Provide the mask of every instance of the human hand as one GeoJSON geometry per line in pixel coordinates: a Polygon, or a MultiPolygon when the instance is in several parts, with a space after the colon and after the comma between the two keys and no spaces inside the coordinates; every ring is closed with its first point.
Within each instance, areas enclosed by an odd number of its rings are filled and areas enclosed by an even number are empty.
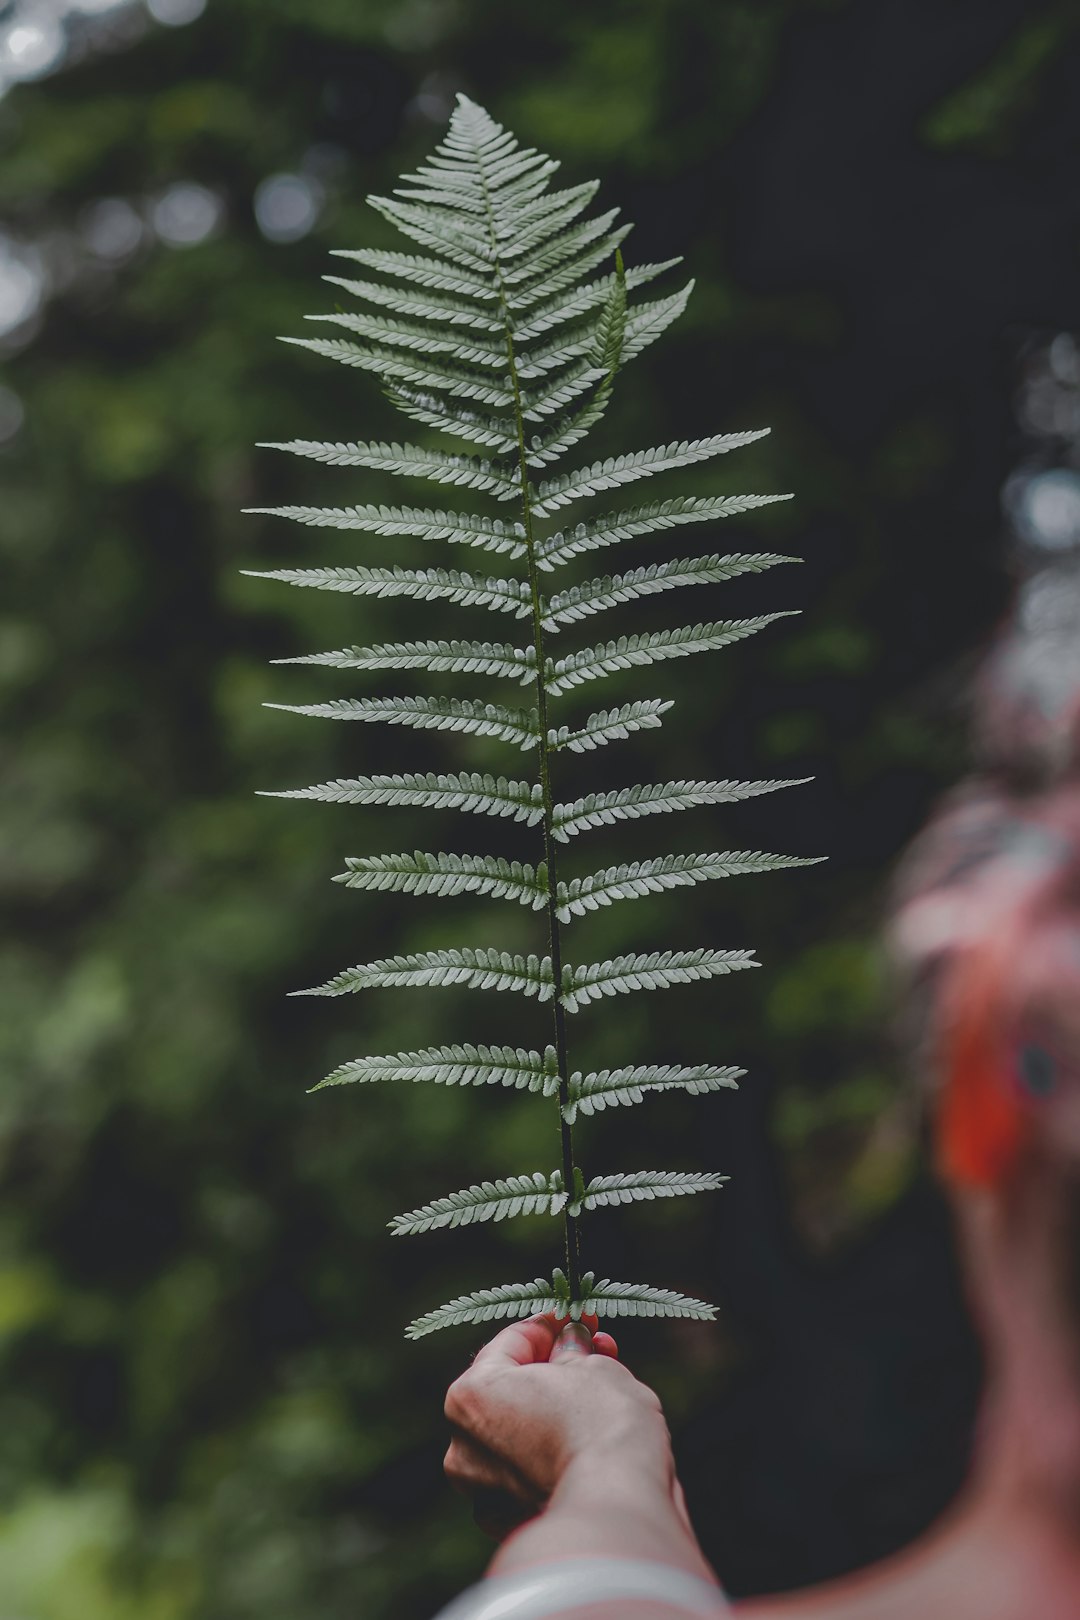
{"type": "Polygon", "coordinates": [[[595,1331],[595,1317],[575,1326],[548,1314],[510,1325],[480,1351],[469,1369],[449,1387],[445,1409],[455,1434],[443,1464],[453,1485],[473,1498],[476,1522],[498,1537],[541,1510],[567,1471],[582,1464],[601,1474],[637,1468],[663,1484],[681,1510],[681,1494],[675,1481],[668,1432],[657,1396],[617,1361],[617,1348],[611,1336],[595,1331]]]}

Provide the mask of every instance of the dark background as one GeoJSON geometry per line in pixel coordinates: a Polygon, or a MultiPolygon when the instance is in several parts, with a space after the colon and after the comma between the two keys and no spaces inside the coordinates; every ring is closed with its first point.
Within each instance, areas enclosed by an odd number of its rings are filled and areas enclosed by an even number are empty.
{"type": "Polygon", "coordinates": [[[439,610],[285,592],[239,569],[446,555],[240,516],[242,506],[402,498],[392,480],[285,464],[257,439],[385,437],[398,426],[370,380],[274,343],[332,300],[319,282],[330,248],[390,241],[362,198],[423,157],[462,88],[637,221],[628,261],[682,255],[699,284],[686,317],[628,372],[593,455],[769,422],[772,438],[663,492],[793,488],[798,498],[709,537],[721,549],[790,549],[807,560],[646,623],[798,606],[804,615],[740,647],[610,689],[683,699],[663,731],[577,762],[576,789],[671,776],[813,775],[814,784],[717,813],[593,834],[587,864],[700,846],[828,854],[828,865],[643,902],[589,922],[590,947],[755,945],[763,972],[593,1009],[573,1026],[578,1064],[690,1058],[746,1063],[740,1091],[602,1114],[581,1131],[589,1168],[718,1167],[734,1178],[722,1195],[594,1218],[589,1264],[717,1300],[719,1325],[635,1324],[620,1334],[626,1356],[665,1396],[700,1537],[733,1593],[821,1580],[904,1544],[941,1510],[964,1475],[979,1377],[942,1206],[927,1171],[878,943],[890,863],[965,759],[961,685],[1010,588],[1000,491],[1032,446],[1015,415],[1017,356],[1076,322],[1080,60],[1076,6],[980,0],[544,0],[229,0],[62,4],[0,4],[0,359],[0,668],[4,940],[0,962],[0,1608],[33,1620],[421,1620],[481,1569],[486,1547],[440,1478],[442,1390],[483,1335],[465,1330],[404,1346],[403,1323],[454,1293],[550,1268],[553,1235],[536,1220],[398,1243],[388,1217],[471,1180],[544,1166],[551,1123],[538,1099],[417,1087],[304,1093],[345,1057],[455,1039],[544,1040],[542,1016],[508,998],[390,994],[324,1003],[285,995],[371,956],[439,944],[538,945],[528,914],[351,894],[327,882],[347,853],[418,847],[484,848],[484,827],[256,798],[254,792],[382,768],[507,768],[504,750],[299,721],[260,705],[379,690],[366,681],[267,667],[266,659],[343,643],[439,633],[439,610]]]}

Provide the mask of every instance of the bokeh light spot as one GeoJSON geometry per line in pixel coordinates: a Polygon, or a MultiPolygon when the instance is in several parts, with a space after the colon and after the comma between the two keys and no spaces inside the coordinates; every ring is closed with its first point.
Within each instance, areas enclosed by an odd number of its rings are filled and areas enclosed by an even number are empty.
{"type": "Polygon", "coordinates": [[[0,67],[7,76],[16,80],[30,80],[46,74],[58,64],[64,53],[66,40],[63,29],[53,17],[43,17],[39,20],[16,22],[0,40],[0,67]]]}
{"type": "Polygon", "coordinates": [[[261,182],[254,195],[254,210],[257,223],[262,234],[273,242],[286,243],[297,241],[308,234],[317,221],[323,204],[323,192],[317,181],[303,175],[280,173],[268,177],[261,182]]]}
{"type": "Polygon", "coordinates": [[[129,258],[138,248],[144,236],[144,224],[134,207],[122,198],[104,198],[88,207],[82,216],[81,227],[82,240],[90,252],[98,258],[114,262],[129,258]]]}
{"type": "Polygon", "coordinates": [[[1069,469],[1059,468],[1039,472],[1024,478],[1012,498],[1015,520],[1024,539],[1030,544],[1046,551],[1059,552],[1080,545],[1080,475],[1069,469]]]}
{"type": "Polygon", "coordinates": [[[174,27],[183,26],[197,20],[205,12],[207,0],[146,0],[148,11],[153,19],[164,26],[174,27]]]}
{"type": "Polygon", "coordinates": [[[10,333],[33,317],[41,305],[44,289],[44,275],[38,259],[0,238],[0,336],[10,333]]]}
{"type": "Polygon", "coordinates": [[[164,242],[173,247],[193,246],[203,241],[213,233],[223,218],[224,208],[221,198],[211,190],[194,182],[177,182],[161,195],[153,206],[152,220],[155,231],[164,242]]]}

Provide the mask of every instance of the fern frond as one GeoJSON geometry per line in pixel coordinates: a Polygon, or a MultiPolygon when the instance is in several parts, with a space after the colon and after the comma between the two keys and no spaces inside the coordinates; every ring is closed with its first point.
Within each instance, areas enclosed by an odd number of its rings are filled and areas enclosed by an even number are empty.
{"type": "Polygon", "coordinates": [[[396,643],[366,648],[358,647],[272,660],[274,664],[297,664],[361,670],[425,669],[432,672],[477,673],[497,678],[508,678],[527,685],[535,676],[533,648],[520,649],[509,644],[463,641],[431,641],[396,643]]]}
{"type": "Polygon", "coordinates": [[[573,403],[597,383],[603,382],[607,376],[605,369],[586,358],[569,367],[556,377],[529,389],[523,389],[521,395],[522,414],[524,422],[542,424],[549,417],[573,403]]]}
{"type": "MultiPolygon", "coordinates": [[[[518,493],[514,477],[484,460],[398,443],[321,443],[313,441],[294,440],[280,443],[264,443],[260,447],[280,450],[301,457],[336,466],[361,467],[403,475],[430,478],[435,482],[483,491],[501,500],[511,499],[518,493]]],[[[365,527],[360,523],[339,525],[345,527],[365,527]]]]}
{"type": "Polygon", "coordinates": [[[755,634],[789,613],[780,612],[743,620],[725,621],[620,637],[616,640],[584,649],[552,662],[546,690],[553,696],[558,696],[584,683],[603,678],[620,670],[717,650],[755,634]]]}
{"type": "Polygon", "coordinates": [[[662,724],[661,716],[673,706],[673,700],[650,699],[626,704],[616,709],[599,711],[589,715],[583,727],[574,729],[565,725],[548,731],[548,746],[553,751],[565,748],[576,753],[591,751],[614,740],[620,740],[640,730],[655,728],[662,724]]]}
{"type": "Polygon", "coordinates": [[[698,1320],[715,1320],[716,1307],[704,1302],[670,1290],[654,1288],[647,1285],[615,1282],[606,1279],[590,1286],[582,1302],[582,1310],[607,1317],[649,1317],[686,1318],[698,1320]]]}
{"type": "Polygon", "coordinates": [[[475,302],[457,298],[418,293],[411,288],[402,288],[381,282],[352,280],[335,276],[324,276],[325,281],[371,303],[387,308],[404,317],[438,322],[450,326],[466,326],[477,330],[502,334],[503,321],[496,311],[477,307],[475,302]]]}
{"type": "Polygon", "coordinates": [[[401,414],[472,453],[394,442],[351,443],[293,439],[270,447],[319,463],[414,478],[518,505],[516,519],[409,506],[285,506],[253,509],[312,527],[468,545],[517,563],[517,578],[377,563],[251,570],[254,577],[357,597],[416,599],[512,616],[529,624],[528,645],[465,634],[352,645],[275,661],[355,671],[409,671],[513,680],[534,688],[528,708],[450,697],[374,697],[267,706],[309,716],[458,732],[536,750],[537,782],[473,772],[371,774],[326,781],[271,796],[402,809],[450,809],[538,826],[543,838],[531,864],[501,856],[419,851],[349,857],[335,881],[354,889],[438,896],[479,895],[546,912],[549,955],[516,955],[494,947],[428,950],[361,963],[300,994],[331,997],[372,989],[450,986],[507,991],[550,1004],[551,1043],[543,1048],[453,1044],[340,1063],[316,1088],[394,1080],[529,1090],[556,1100],[562,1153],[559,1169],[475,1183],[393,1218],[394,1235],[494,1221],[525,1213],[563,1216],[568,1272],[465,1294],[410,1324],[411,1339],[445,1326],[553,1311],[559,1320],[583,1314],[713,1317],[714,1307],[669,1290],[604,1280],[581,1270],[575,1224],[585,1209],[712,1190],[727,1179],[711,1172],[643,1171],[585,1178],[575,1160],[571,1128],[576,1117],[636,1103],[655,1090],[703,1093],[734,1085],[744,1071],[730,1066],[650,1064],[570,1074],[566,1017],[601,998],[713,978],[757,965],[752,951],[701,948],[625,954],[603,961],[564,965],[562,930],[569,920],[620,901],[741,873],[812,864],[804,859],[747,852],[659,856],[560,881],[557,847],[587,829],[772,792],[787,782],[682,781],[626,787],[554,804],[550,761],[556,752],[584,753],[660,725],[671,700],[641,699],[591,713],[574,725],[553,725],[553,699],[619,671],[718,648],[762,630],[782,613],[626,634],[552,659],[549,638],[570,624],[671,589],[718,583],[793,560],[770,552],[666,559],[541,595],[540,578],[580,555],[641,535],[734,515],[787,496],[681,497],[597,515],[542,536],[538,527],[571,503],[716,457],[763,436],[756,431],[685,440],[564,470],[569,454],[605,415],[618,371],[656,339],[684,309],[694,283],[641,301],[630,296],[679,261],[624,268],[620,247],[631,228],[614,209],[590,215],[596,182],[552,189],[557,162],[519,142],[464,95],[432,156],[371,205],[424,252],[343,252],[361,272],[325,278],[358,304],[311,316],[322,334],[284,341],[374,376],[401,414]]]}
{"type": "Polygon", "coordinates": [[[604,516],[577,524],[573,530],[560,531],[540,541],[536,548],[538,565],[546,571],[561,565],[582,552],[603,548],[627,539],[686,524],[720,519],[791,498],[788,494],[768,495],[678,498],[604,516]]]}
{"type": "Polygon", "coordinates": [[[565,271],[574,270],[573,280],[577,280],[598,264],[611,259],[632,228],[629,224],[612,228],[620,210],[616,207],[558,235],[539,251],[532,253],[525,263],[502,271],[507,301],[513,310],[529,302],[529,289],[539,285],[541,296],[547,296],[551,283],[549,273],[563,267],[565,271]]]}
{"type": "Polygon", "coordinates": [[[442,600],[456,605],[481,607],[523,618],[531,614],[531,600],[527,585],[522,581],[492,577],[484,578],[453,570],[434,569],[420,570],[400,568],[331,567],[327,568],[282,569],[264,571],[241,570],[248,577],[277,581],[301,587],[376,598],[406,597],[422,600],[442,600]]]}
{"type": "Polygon", "coordinates": [[[311,339],[286,337],[283,341],[352,368],[367,371],[380,377],[426,389],[438,389],[451,396],[505,409],[513,406],[513,398],[504,384],[474,370],[443,365],[433,360],[413,361],[389,348],[383,349],[358,345],[343,339],[311,339]]]}
{"type": "Polygon", "coordinates": [[[551,1095],[558,1089],[559,1075],[554,1047],[547,1047],[544,1053],[506,1046],[459,1044],[401,1053],[390,1056],[365,1057],[342,1064],[311,1090],[346,1084],[404,1081],[467,1086],[495,1085],[551,1095]]]}
{"type": "Polygon", "coordinates": [[[419,286],[453,294],[458,294],[495,303],[499,292],[487,276],[468,272],[457,265],[433,258],[373,249],[333,250],[334,255],[358,263],[371,270],[400,277],[415,287],[419,286]]]}
{"type": "Polygon", "coordinates": [[[378,721],[422,729],[447,730],[492,737],[515,744],[523,749],[534,747],[538,739],[536,711],[514,710],[486,703],[448,698],[397,698],[381,699],[352,699],[305,705],[267,704],[263,706],[301,715],[345,721],[372,722],[378,721]]]}
{"type": "Polygon", "coordinates": [[[703,1094],[722,1088],[736,1089],[738,1080],[747,1073],[744,1069],[732,1066],[637,1065],[585,1074],[578,1072],[569,1077],[568,1100],[562,1107],[563,1117],[572,1124],[578,1113],[590,1115],[612,1106],[631,1106],[643,1101],[646,1093],[680,1089],[691,1095],[703,1094]]]}
{"type": "Polygon", "coordinates": [[[693,885],[726,877],[817,864],[816,859],[773,855],[739,851],[720,854],[672,855],[613,866],[585,878],[558,884],[557,895],[558,914],[561,921],[569,921],[571,916],[581,916],[623,900],[634,899],[673,888],[693,885]]]}
{"type": "Polygon", "coordinates": [[[753,781],[685,782],[633,786],[598,794],[589,794],[570,803],[554,805],[552,825],[554,837],[563,843],[583,831],[625,820],[631,820],[654,814],[671,813],[707,805],[733,802],[805,783],[811,778],[801,779],[753,781]]]}
{"type": "Polygon", "coordinates": [[[667,297],[636,306],[627,323],[622,359],[624,364],[628,363],[660,337],[663,333],[684,311],[695,284],[692,279],[679,291],[667,297]]]}
{"type": "Polygon", "coordinates": [[[307,526],[361,531],[378,536],[405,536],[464,544],[517,559],[526,555],[524,528],[521,524],[478,514],[462,514],[427,509],[360,506],[345,508],[324,508],[305,506],[244,509],[249,513],[283,517],[307,526]]]}
{"type": "Polygon", "coordinates": [[[715,950],[700,948],[692,951],[669,951],[624,955],[605,962],[563,968],[560,1002],[567,1011],[573,1012],[602,997],[629,993],[639,990],[653,990],[724,975],[738,970],[758,967],[751,950],[715,950]]]}
{"type": "Polygon", "coordinates": [[[525,463],[529,469],[540,468],[556,460],[575,444],[584,438],[604,415],[611,396],[614,378],[620,362],[626,325],[626,277],[621,255],[617,255],[617,267],[610,293],[594,329],[588,334],[585,350],[590,368],[594,367],[603,373],[603,379],[591,398],[570,416],[564,417],[546,434],[533,435],[526,448],[525,463]]]}
{"type": "Polygon", "coordinates": [[[547,1175],[538,1172],[477,1184],[444,1196],[408,1213],[397,1216],[388,1225],[395,1236],[420,1234],[435,1229],[491,1221],[499,1221],[519,1215],[540,1214],[554,1216],[560,1214],[569,1199],[559,1170],[547,1175]]]}
{"type": "MultiPolygon", "coordinates": [[[[575,321],[606,302],[610,296],[615,277],[609,275],[569,292],[533,309],[528,318],[517,323],[514,329],[515,343],[526,345],[557,327],[575,321]]],[[[628,268],[625,273],[628,292],[649,281],[682,262],[677,257],[663,262],[628,268]]]]}
{"type": "Polygon", "coordinates": [[[526,465],[531,470],[539,469],[560,458],[566,450],[582,440],[603,417],[611,396],[610,380],[605,380],[590,400],[575,413],[561,419],[547,435],[533,435],[527,444],[526,465]]]}
{"type": "Polygon", "coordinates": [[[497,817],[509,817],[532,826],[542,819],[544,811],[541,785],[474,773],[441,774],[431,773],[409,773],[400,775],[380,775],[327,782],[299,789],[263,793],[262,796],[340,803],[457,810],[497,817]]]}
{"type": "Polygon", "coordinates": [[[524,208],[534,198],[544,194],[547,179],[559,169],[559,163],[531,150],[526,152],[518,151],[513,157],[493,163],[490,152],[485,153],[486,161],[483,182],[473,168],[463,169],[458,162],[445,156],[432,158],[429,166],[402,178],[414,186],[433,189],[407,190],[401,187],[395,188],[395,195],[417,200],[444,202],[452,199],[468,211],[484,210],[489,204],[497,218],[512,203],[524,208]]]}
{"type": "Polygon", "coordinates": [[[485,237],[483,222],[470,219],[467,214],[459,214],[454,225],[447,223],[444,211],[425,204],[416,204],[370,195],[367,200],[370,205],[420,246],[434,248],[448,260],[470,272],[483,276],[492,274],[492,255],[485,237]]]}
{"type": "Polygon", "coordinates": [[[688,1195],[720,1188],[730,1177],[711,1173],[660,1171],[640,1171],[595,1177],[590,1181],[580,1202],[585,1210],[634,1202],[688,1195]]]}
{"type": "Polygon", "coordinates": [[[544,481],[539,486],[532,510],[536,516],[545,516],[571,502],[671,470],[708,460],[766,436],[769,429],[713,436],[703,440],[681,442],[607,459],[570,473],[544,481]]]}
{"type": "Polygon", "coordinates": [[[799,560],[778,554],[734,554],[726,556],[688,557],[643,566],[615,576],[599,577],[554,594],[544,603],[544,629],[555,631],[568,624],[636,599],[680,588],[724,582],[746,573],[758,573],[776,565],[799,560]]]}
{"type": "Polygon", "coordinates": [[[444,949],[389,958],[345,970],[320,986],[290,993],[294,995],[336,996],[366,989],[399,988],[457,985],[477,989],[514,990],[543,1002],[554,997],[554,985],[550,958],[514,955],[494,949],[444,949]]]}
{"type": "Polygon", "coordinates": [[[337,326],[357,336],[366,338],[380,345],[428,354],[452,356],[458,365],[467,365],[504,371],[507,363],[505,342],[476,335],[467,338],[459,333],[446,334],[441,328],[424,322],[410,321],[391,316],[336,311],[306,316],[309,321],[337,326]]]}
{"type": "Polygon", "coordinates": [[[414,1340],[445,1327],[527,1317],[537,1313],[565,1309],[561,1298],[555,1294],[551,1282],[538,1277],[532,1283],[504,1285],[463,1295],[414,1320],[405,1331],[405,1337],[414,1340]]]}
{"type": "Polygon", "coordinates": [[[498,454],[508,455],[517,452],[517,440],[508,431],[508,418],[485,417],[478,412],[451,407],[433,394],[403,386],[398,388],[388,387],[385,391],[387,399],[407,416],[432,428],[498,454]]]}
{"type": "Polygon", "coordinates": [[[516,207],[507,223],[496,227],[496,234],[501,236],[500,257],[507,262],[533,252],[535,248],[551,239],[581,215],[600,187],[598,182],[587,182],[560,192],[549,193],[522,207],[516,207]]]}
{"type": "Polygon", "coordinates": [[[346,858],[347,871],[333,879],[348,888],[421,894],[449,897],[469,893],[512,900],[536,910],[544,909],[548,895],[547,869],[543,862],[537,867],[499,857],[428,853],[417,851],[412,854],[396,854],[346,858]]]}

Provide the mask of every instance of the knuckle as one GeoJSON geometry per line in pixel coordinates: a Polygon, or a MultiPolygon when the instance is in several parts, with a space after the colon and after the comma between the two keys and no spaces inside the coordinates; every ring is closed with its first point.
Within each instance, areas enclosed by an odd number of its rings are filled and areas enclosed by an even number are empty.
{"type": "Polygon", "coordinates": [[[456,1442],[451,1442],[444,1456],[443,1463],[443,1469],[445,1474],[450,1481],[455,1483],[465,1478],[464,1463],[460,1448],[456,1442]]]}
{"type": "Polygon", "coordinates": [[[444,1403],[444,1415],[452,1423],[463,1424],[473,1406],[471,1395],[471,1375],[466,1371],[448,1387],[444,1403]]]}

